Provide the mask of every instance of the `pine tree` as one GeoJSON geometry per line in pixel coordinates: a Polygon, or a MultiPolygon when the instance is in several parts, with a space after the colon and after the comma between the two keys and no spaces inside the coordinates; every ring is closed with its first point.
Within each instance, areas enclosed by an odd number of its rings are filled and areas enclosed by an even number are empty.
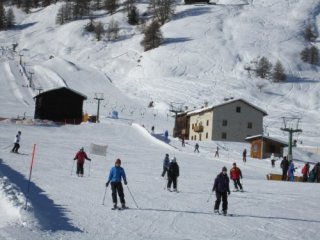
{"type": "Polygon", "coordinates": [[[6,29],[6,12],[2,2],[0,2],[0,30],[2,30],[6,29]]]}
{"type": "Polygon", "coordinates": [[[129,12],[128,15],[128,23],[132,25],[135,25],[139,23],[139,14],[137,9],[134,5],[129,12]]]}
{"type": "Polygon", "coordinates": [[[147,51],[156,48],[160,45],[163,38],[161,32],[159,23],[155,20],[146,28],[144,38],[141,42],[141,44],[144,48],[144,51],[147,51]]]}
{"type": "Polygon", "coordinates": [[[287,76],[286,76],[284,68],[281,62],[278,60],[275,65],[273,69],[272,78],[274,82],[276,82],[285,81],[287,76]]]}
{"type": "Polygon", "coordinates": [[[305,47],[300,54],[301,60],[310,64],[311,64],[315,65],[319,63],[319,52],[317,48],[318,47],[312,46],[311,48],[305,47]]]}
{"type": "Polygon", "coordinates": [[[311,64],[315,65],[319,63],[319,52],[317,48],[318,47],[312,46],[310,49],[310,64],[311,64]]]}
{"type": "Polygon", "coordinates": [[[111,14],[113,14],[116,10],[118,7],[118,0],[105,0],[104,5],[105,5],[105,9],[111,14]]]}
{"type": "Polygon", "coordinates": [[[313,30],[312,26],[310,24],[308,25],[307,25],[305,30],[304,35],[305,40],[312,42],[315,41],[316,37],[317,37],[313,30]]]}
{"type": "Polygon", "coordinates": [[[15,16],[12,9],[10,8],[9,7],[6,17],[7,23],[6,21],[7,28],[11,28],[14,27],[15,23],[15,16]]]}
{"type": "Polygon", "coordinates": [[[29,12],[30,14],[30,10],[32,6],[32,1],[30,0],[23,0],[22,3],[22,7],[24,12],[28,14],[29,12]]]}
{"type": "Polygon", "coordinates": [[[259,77],[263,78],[267,78],[270,74],[271,73],[272,65],[269,60],[265,57],[262,57],[259,61],[257,65],[256,71],[256,75],[259,77]]]}

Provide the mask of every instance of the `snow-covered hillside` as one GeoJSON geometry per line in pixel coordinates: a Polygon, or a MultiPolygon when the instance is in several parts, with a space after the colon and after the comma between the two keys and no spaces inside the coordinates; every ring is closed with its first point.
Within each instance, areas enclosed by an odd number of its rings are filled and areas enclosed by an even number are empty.
{"type": "MultiPolygon", "coordinates": [[[[320,212],[316,211],[320,194],[320,185],[310,184],[266,181],[266,173],[280,173],[279,162],[271,169],[270,159],[258,160],[249,158],[246,164],[242,163],[242,150],[250,146],[246,143],[212,142],[200,142],[200,154],[193,153],[195,141],[187,141],[186,147],[182,147],[178,139],[169,138],[169,143],[162,142],[164,130],[172,131],[174,121],[169,111],[170,103],[174,102],[177,106],[200,107],[206,101],[210,104],[217,104],[230,97],[246,99],[266,111],[269,115],[264,118],[265,132],[286,142],[289,137],[281,131],[283,117],[301,117],[302,134],[294,137],[303,142],[294,151],[297,169],[295,174],[300,175],[303,161],[319,162],[320,156],[303,151],[306,147],[316,150],[320,139],[319,122],[320,98],[319,67],[311,67],[300,60],[300,52],[307,44],[302,35],[307,24],[314,24],[319,30],[320,22],[320,2],[316,0],[218,0],[216,5],[195,4],[191,5],[178,4],[173,19],[161,27],[165,41],[159,48],[144,53],[139,41],[144,37],[137,28],[128,25],[126,13],[122,8],[112,16],[100,12],[99,20],[107,25],[112,19],[118,21],[120,28],[120,38],[116,41],[97,41],[82,29],[89,19],[76,21],[60,26],[55,24],[55,16],[62,2],[44,8],[34,9],[27,15],[18,9],[14,9],[17,21],[16,29],[0,32],[0,118],[10,118],[0,122],[0,239],[188,239],[318,239],[317,234],[320,224],[320,212]],[[30,120],[34,113],[34,97],[40,89],[46,90],[65,85],[88,96],[83,109],[90,114],[96,114],[97,103],[94,99],[94,93],[103,93],[105,100],[101,103],[101,124],[82,124],[78,126],[58,126],[51,123],[30,120]],[[243,173],[244,193],[232,192],[229,198],[229,213],[234,213],[233,217],[216,216],[212,214],[215,197],[210,195],[214,178],[225,165],[229,170],[233,162],[237,162],[243,173]],[[131,208],[126,211],[111,211],[111,188],[106,189],[106,198],[103,206],[106,177],[116,158],[121,158],[127,174],[128,186],[124,188],[127,205],[131,208]],[[283,64],[289,77],[286,83],[278,84],[256,78],[253,74],[248,74],[244,67],[259,56],[266,56],[273,64],[279,59],[283,64]],[[165,180],[160,176],[165,153],[177,157],[181,172],[178,183],[179,193],[172,193],[165,190],[165,180]],[[85,164],[85,178],[76,177],[72,159],[82,145],[93,160],[85,164]],[[24,209],[31,154],[33,143],[37,146],[30,188],[28,210],[24,209]],[[9,153],[13,138],[18,130],[22,131],[21,156],[9,153]],[[107,158],[89,154],[90,143],[108,145],[107,158]],[[119,119],[110,119],[113,109],[119,112],[119,119]],[[217,145],[221,150],[219,159],[213,157],[217,145]],[[13,53],[10,49],[13,43],[18,43],[17,52],[13,53]],[[155,108],[146,108],[151,99],[155,104],[155,108]],[[30,72],[35,90],[30,89],[30,72]],[[155,126],[155,135],[149,133],[151,126],[155,126]],[[12,120],[24,116],[28,119],[24,121],[12,120]],[[138,209],[129,191],[130,190],[138,205],[138,209]],[[19,65],[20,55],[24,66],[19,65]],[[262,91],[257,87],[262,84],[262,91]]],[[[147,1],[137,1],[141,14],[147,10],[147,1]]]]}

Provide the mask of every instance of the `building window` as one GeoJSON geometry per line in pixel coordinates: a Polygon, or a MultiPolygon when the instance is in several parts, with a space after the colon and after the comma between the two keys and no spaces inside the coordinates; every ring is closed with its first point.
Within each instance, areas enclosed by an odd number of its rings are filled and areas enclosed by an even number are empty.
{"type": "Polygon", "coordinates": [[[194,124],[192,124],[192,129],[194,129],[194,124]]]}
{"type": "Polygon", "coordinates": [[[253,144],[252,151],[254,152],[258,152],[258,145],[257,144],[253,144]]]}
{"type": "Polygon", "coordinates": [[[222,132],[221,137],[223,139],[227,139],[227,133],[226,132],[222,132]]]}
{"type": "Polygon", "coordinates": [[[228,124],[227,120],[222,120],[222,126],[227,126],[228,124]]]}
{"type": "Polygon", "coordinates": [[[200,133],[199,135],[199,141],[203,140],[202,139],[202,135],[200,133]]]}
{"type": "Polygon", "coordinates": [[[209,120],[207,120],[207,126],[209,126],[209,120]]]}
{"type": "Polygon", "coordinates": [[[191,136],[191,140],[193,140],[193,136],[191,136]]]}
{"type": "Polygon", "coordinates": [[[251,123],[253,122],[248,122],[247,128],[250,129],[252,129],[253,124],[251,123]]]}
{"type": "Polygon", "coordinates": [[[208,133],[206,133],[206,139],[208,139],[208,133]]]}
{"type": "Polygon", "coordinates": [[[197,140],[196,134],[194,137],[194,140],[197,140]]]}
{"type": "Polygon", "coordinates": [[[236,107],[236,112],[239,113],[241,112],[241,107],[239,106],[236,107]]]}

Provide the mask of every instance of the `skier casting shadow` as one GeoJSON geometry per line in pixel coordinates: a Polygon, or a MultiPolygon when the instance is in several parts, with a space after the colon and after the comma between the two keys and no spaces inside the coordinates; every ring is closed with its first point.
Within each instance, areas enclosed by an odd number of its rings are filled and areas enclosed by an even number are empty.
{"type": "Polygon", "coordinates": [[[170,191],[171,191],[171,186],[173,182],[173,191],[177,191],[177,179],[179,176],[179,167],[176,161],[176,157],[173,157],[169,166],[167,174],[168,178],[167,190],[170,191]]]}
{"type": "Polygon", "coordinates": [[[228,168],[224,167],[222,168],[222,172],[218,174],[214,182],[213,188],[212,191],[216,193],[216,199],[214,207],[214,211],[215,213],[219,213],[219,208],[222,198],[222,211],[224,215],[227,215],[228,203],[228,195],[230,195],[230,191],[229,184],[230,181],[228,176],[227,173],[227,169],[228,168]]]}
{"type": "Polygon", "coordinates": [[[115,162],[115,166],[111,168],[109,175],[108,180],[106,183],[106,188],[111,183],[112,196],[113,204],[113,208],[111,209],[117,209],[117,193],[119,196],[120,200],[122,209],[126,208],[125,204],[125,200],[124,196],[122,183],[121,180],[123,179],[125,185],[127,185],[126,175],[124,169],[120,166],[121,164],[121,160],[119,159],[118,158],[115,162]]]}

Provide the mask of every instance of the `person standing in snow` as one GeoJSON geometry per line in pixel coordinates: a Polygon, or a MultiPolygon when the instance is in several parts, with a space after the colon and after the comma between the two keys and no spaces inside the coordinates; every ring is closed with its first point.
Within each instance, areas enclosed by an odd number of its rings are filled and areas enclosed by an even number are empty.
{"type": "Polygon", "coordinates": [[[215,152],[215,156],[213,157],[218,157],[219,159],[219,148],[218,145],[215,152]]]}
{"type": "Polygon", "coordinates": [[[11,151],[11,152],[16,153],[18,153],[19,148],[20,148],[21,132],[22,131],[18,131],[17,135],[15,137],[14,142],[14,146],[11,151]]]}
{"type": "Polygon", "coordinates": [[[292,181],[293,183],[294,179],[294,175],[295,169],[294,164],[292,160],[290,160],[288,170],[288,181],[292,181]]]}
{"type": "Polygon", "coordinates": [[[233,167],[230,170],[230,178],[234,181],[234,185],[237,192],[239,189],[240,187],[240,191],[244,191],[243,190],[242,186],[240,182],[240,177],[242,180],[242,173],[240,169],[236,166],[236,163],[233,163],[233,167]],[[239,188],[238,187],[239,185],[239,188]]]}
{"type": "Polygon", "coordinates": [[[86,152],[85,152],[83,147],[81,147],[79,151],[76,154],[74,158],[74,160],[77,160],[77,168],[76,173],[78,177],[83,177],[84,171],[84,166],[83,168],[85,160],[91,161],[91,159],[87,157],[87,156],[86,152]]]}
{"type": "Polygon", "coordinates": [[[163,178],[167,172],[169,168],[170,164],[169,154],[167,153],[165,156],[165,157],[163,161],[163,171],[161,175],[163,178]]]}
{"type": "Polygon", "coordinates": [[[153,125],[151,128],[151,133],[154,134],[155,127],[153,125]]]}
{"type": "Polygon", "coordinates": [[[282,181],[286,181],[287,179],[287,173],[289,166],[289,162],[286,156],[284,156],[282,161],[281,162],[280,166],[282,169],[282,181]]]}
{"type": "Polygon", "coordinates": [[[275,167],[275,157],[273,153],[272,153],[270,157],[272,169],[273,168],[275,167]]]}
{"type": "Polygon", "coordinates": [[[199,150],[199,144],[197,143],[196,142],[194,152],[200,153],[199,150]]]}
{"type": "Polygon", "coordinates": [[[185,138],[183,134],[181,137],[181,141],[182,147],[185,147],[185,138]]]}
{"type": "Polygon", "coordinates": [[[246,163],[246,159],[247,151],[248,150],[244,149],[243,154],[243,162],[246,163]]]}
{"type": "Polygon", "coordinates": [[[302,180],[303,182],[307,182],[308,181],[309,173],[310,166],[309,163],[306,163],[302,169],[301,172],[303,174],[303,178],[302,180]]]}
{"type": "Polygon", "coordinates": [[[167,129],[164,134],[165,138],[165,141],[168,142],[168,138],[169,134],[167,129]]]}
{"type": "Polygon", "coordinates": [[[228,214],[227,213],[228,207],[228,195],[230,195],[230,191],[229,184],[230,181],[228,176],[227,173],[227,168],[225,167],[223,167],[221,173],[217,175],[216,179],[215,179],[212,191],[216,193],[216,199],[214,207],[214,211],[215,213],[219,213],[219,208],[222,198],[222,210],[224,215],[228,214]]]}
{"type": "Polygon", "coordinates": [[[117,209],[117,194],[119,196],[122,208],[126,208],[122,182],[121,182],[123,178],[123,180],[125,185],[127,185],[127,183],[125,171],[121,166],[121,161],[118,157],[115,162],[115,166],[110,169],[109,175],[108,179],[106,183],[106,187],[108,187],[111,182],[112,197],[113,203],[113,209],[117,209]]]}
{"type": "Polygon", "coordinates": [[[179,166],[176,161],[176,157],[173,157],[169,166],[167,174],[168,177],[167,190],[171,191],[171,186],[173,182],[173,191],[177,191],[177,179],[179,176],[179,166]]]}

